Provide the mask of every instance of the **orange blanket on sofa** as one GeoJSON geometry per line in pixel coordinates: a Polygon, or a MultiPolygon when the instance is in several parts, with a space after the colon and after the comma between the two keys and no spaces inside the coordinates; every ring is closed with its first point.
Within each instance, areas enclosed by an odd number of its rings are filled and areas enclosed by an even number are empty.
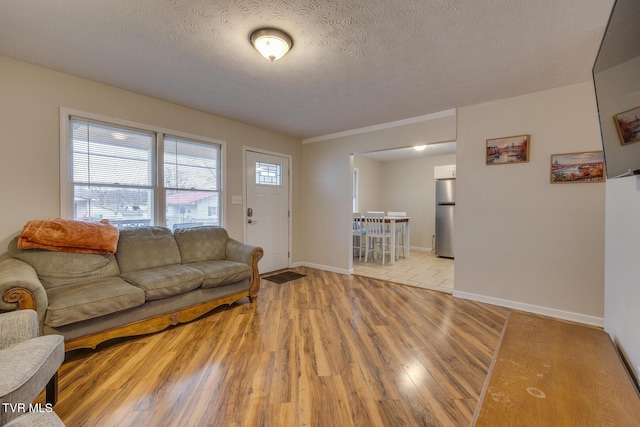
{"type": "Polygon", "coordinates": [[[116,252],[119,233],[118,228],[110,224],[108,220],[104,219],[99,222],[90,222],[53,218],[55,219],[37,220],[29,221],[24,227],[18,241],[18,249],[40,249],[78,253],[111,254],[116,252]]]}

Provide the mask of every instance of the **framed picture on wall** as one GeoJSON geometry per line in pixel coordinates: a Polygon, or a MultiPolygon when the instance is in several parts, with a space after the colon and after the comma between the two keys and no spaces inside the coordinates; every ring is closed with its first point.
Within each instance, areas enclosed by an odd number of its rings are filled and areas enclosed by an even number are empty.
{"type": "Polygon", "coordinates": [[[640,106],[634,108],[618,114],[614,115],[614,119],[616,126],[622,145],[628,145],[640,141],[640,106]]]}
{"type": "Polygon", "coordinates": [[[576,183],[603,182],[605,178],[604,169],[604,156],[603,151],[592,151],[588,152],[557,154],[551,155],[551,166],[550,183],[576,183]]]}
{"type": "Polygon", "coordinates": [[[492,165],[529,162],[529,157],[530,135],[520,135],[514,136],[491,139],[486,139],[486,165],[492,165]]]}

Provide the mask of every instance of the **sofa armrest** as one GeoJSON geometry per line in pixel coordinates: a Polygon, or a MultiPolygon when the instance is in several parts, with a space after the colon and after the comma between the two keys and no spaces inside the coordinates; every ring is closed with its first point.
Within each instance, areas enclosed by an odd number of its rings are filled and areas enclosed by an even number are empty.
{"type": "Polygon", "coordinates": [[[19,310],[0,314],[0,350],[15,344],[39,336],[39,329],[37,313],[33,310],[19,310]]]}
{"type": "Polygon", "coordinates": [[[263,258],[264,253],[262,248],[245,244],[236,240],[230,238],[227,240],[226,251],[226,256],[227,260],[244,263],[251,266],[253,274],[251,286],[249,292],[249,297],[252,302],[256,300],[255,299],[260,287],[260,277],[258,267],[258,261],[263,258]]]}
{"type": "Polygon", "coordinates": [[[0,310],[5,311],[11,311],[19,309],[32,309],[36,311],[38,316],[39,324],[43,325],[45,313],[48,307],[48,300],[46,292],[35,271],[30,265],[20,260],[13,258],[0,259],[0,294],[2,297],[0,300],[0,310]]]}
{"type": "Polygon", "coordinates": [[[250,265],[254,262],[254,258],[257,251],[261,251],[262,249],[258,247],[245,244],[234,239],[228,238],[226,246],[226,259],[232,261],[243,263],[250,265]]]}

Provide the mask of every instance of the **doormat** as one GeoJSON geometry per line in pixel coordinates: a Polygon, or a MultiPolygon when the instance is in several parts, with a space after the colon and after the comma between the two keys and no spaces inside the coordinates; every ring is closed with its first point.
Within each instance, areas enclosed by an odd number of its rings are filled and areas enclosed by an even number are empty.
{"type": "Polygon", "coordinates": [[[284,272],[280,273],[266,277],[262,277],[266,280],[280,284],[300,278],[307,275],[289,271],[284,272]]]}

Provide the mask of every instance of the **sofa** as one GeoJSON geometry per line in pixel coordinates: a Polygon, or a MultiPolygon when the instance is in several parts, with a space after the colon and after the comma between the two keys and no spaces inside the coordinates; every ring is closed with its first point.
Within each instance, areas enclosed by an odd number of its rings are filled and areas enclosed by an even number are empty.
{"type": "Polygon", "coordinates": [[[46,335],[59,334],[64,337],[66,351],[81,348],[95,348],[99,343],[115,338],[139,335],[160,331],[172,325],[191,321],[224,304],[229,305],[246,296],[252,303],[256,300],[260,285],[258,263],[263,255],[263,249],[231,239],[224,228],[211,226],[171,229],[151,226],[119,231],[115,254],[88,254],[36,249],[18,249],[18,236],[9,243],[7,254],[0,262],[0,310],[33,309],[38,313],[40,333],[46,335]]]}

